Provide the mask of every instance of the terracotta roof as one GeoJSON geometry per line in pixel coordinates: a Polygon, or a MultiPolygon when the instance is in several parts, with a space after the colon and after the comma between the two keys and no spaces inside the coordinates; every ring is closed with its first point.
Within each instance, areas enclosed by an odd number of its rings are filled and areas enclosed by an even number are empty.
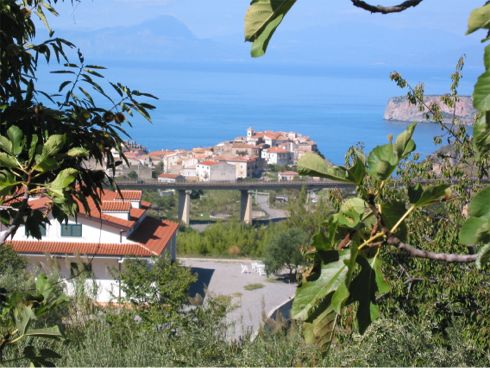
{"type": "Polygon", "coordinates": [[[297,172],[291,171],[287,171],[283,172],[279,172],[279,175],[284,176],[297,176],[298,174],[297,172]]]}
{"type": "Polygon", "coordinates": [[[32,240],[18,241],[12,241],[8,242],[16,252],[20,253],[37,254],[71,254],[109,256],[137,256],[144,257],[159,256],[165,249],[171,239],[178,229],[178,224],[170,221],[162,221],[152,218],[146,218],[132,235],[130,239],[137,243],[89,243],[67,242],[41,241],[32,240]]]}
{"type": "Polygon", "coordinates": [[[216,161],[207,160],[209,161],[204,161],[199,163],[200,165],[211,166],[217,165],[220,163],[216,161]]]}
{"type": "Polygon", "coordinates": [[[167,173],[163,173],[158,176],[161,178],[166,178],[175,179],[181,176],[182,175],[177,174],[167,173]]]}
{"type": "Polygon", "coordinates": [[[287,153],[290,152],[286,150],[279,147],[273,147],[266,150],[270,153],[287,153]]]}
{"type": "Polygon", "coordinates": [[[140,203],[140,207],[144,209],[147,209],[151,207],[152,205],[152,203],[147,201],[141,200],[140,203]]]}
{"type": "Polygon", "coordinates": [[[131,208],[131,204],[130,202],[112,201],[102,201],[101,208],[102,212],[129,212],[131,208]]]}
{"type": "Polygon", "coordinates": [[[149,153],[149,156],[152,157],[161,157],[159,158],[175,153],[175,151],[165,150],[160,150],[158,151],[153,151],[149,153]]]}

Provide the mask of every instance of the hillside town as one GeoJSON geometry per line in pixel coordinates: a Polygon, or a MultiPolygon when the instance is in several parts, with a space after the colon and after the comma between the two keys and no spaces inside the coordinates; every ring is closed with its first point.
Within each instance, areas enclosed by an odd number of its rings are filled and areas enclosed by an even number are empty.
{"type": "Polygon", "coordinates": [[[188,181],[192,182],[201,181],[232,181],[253,178],[261,178],[269,169],[278,171],[278,180],[292,180],[299,175],[291,169],[306,152],[317,152],[317,144],[307,136],[294,132],[256,131],[252,128],[248,128],[245,136],[239,136],[229,141],[221,142],[212,147],[199,147],[188,150],[181,149],[173,150],[161,150],[148,152],[146,148],[134,142],[127,142],[124,154],[128,160],[128,164],[121,165],[116,172],[116,176],[124,176],[139,180],[151,179],[153,174],[162,182],[188,181]]]}

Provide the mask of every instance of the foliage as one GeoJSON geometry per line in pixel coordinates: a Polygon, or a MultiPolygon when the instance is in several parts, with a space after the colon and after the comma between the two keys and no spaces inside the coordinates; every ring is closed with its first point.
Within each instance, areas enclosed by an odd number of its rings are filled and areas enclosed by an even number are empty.
{"type": "Polygon", "coordinates": [[[304,231],[298,228],[291,227],[275,234],[265,248],[264,260],[266,272],[269,274],[277,272],[286,267],[289,271],[290,278],[292,278],[293,272],[296,273],[299,266],[303,264],[304,260],[302,249],[305,245],[307,237],[304,231]]]}
{"type": "Polygon", "coordinates": [[[134,305],[137,309],[144,322],[152,324],[167,322],[175,318],[182,310],[183,305],[188,302],[187,293],[192,283],[196,281],[196,277],[187,269],[174,262],[170,262],[166,257],[161,257],[153,260],[152,264],[148,264],[147,260],[126,260],[124,264],[120,275],[121,285],[121,289],[124,294],[124,299],[134,305]]]}
{"type": "MultiPolygon", "coordinates": [[[[45,12],[58,16],[54,6],[57,0],[42,0],[22,1],[9,0],[0,2],[0,23],[2,27],[0,34],[0,157],[0,221],[6,228],[0,235],[0,247],[24,224],[28,235],[41,239],[39,228],[49,222],[45,208],[34,209],[29,206],[29,198],[42,195],[50,199],[47,210],[60,222],[76,216],[79,204],[89,211],[87,199],[91,198],[100,205],[100,191],[105,183],[113,181],[104,170],[91,169],[89,162],[96,163],[114,171],[117,164],[113,153],[117,152],[124,159],[122,148],[125,120],[135,112],[149,120],[148,110],[154,109],[152,105],[138,101],[140,97],[151,98],[155,96],[130,89],[121,83],[108,83],[113,93],[106,92],[101,84],[103,67],[86,63],[81,50],[76,50],[76,61],[71,60],[75,46],[69,41],[53,36],[45,12]],[[55,93],[40,90],[37,85],[39,66],[44,62],[48,65],[54,61],[64,67],[50,73],[70,78],[61,82],[55,93]],[[35,16],[50,30],[50,39],[36,44],[35,16]],[[103,97],[106,104],[98,105],[95,101],[103,97]]],[[[32,326],[34,321],[51,312],[64,301],[63,297],[54,293],[55,287],[45,276],[39,275],[36,280],[35,289],[29,293],[9,284],[7,289],[2,289],[0,309],[2,335],[0,343],[0,361],[3,349],[29,337],[60,337],[60,332],[57,326],[38,328],[32,326]]],[[[21,354],[35,365],[52,365],[50,358],[57,357],[53,351],[42,349],[38,351],[28,344],[21,354]]]]}
{"type": "MultiPolygon", "coordinates": [[[[8,293],[6,289],[0,288],[0,362],[4,362],[4,350],[12,344],[16,344],[22,340],[26,340],[30,337],[39,337],[58,338],[62,336],[58,326],[42,327],[34,326],[35,322],[53,311],[62,304],[66,302],[66,297],[63,295],[57,295],[55,286],[45,275],[39,275],[36,280],[34,293],[29,294],[19,291],[8,293]]],[[[49,349],[41,349],[38,353],[32,345],[27,345],[20,357],[15,358],[20,359],[26,358],[36,365],[53,365],[48,359],[58,355],[49,349]]]]}
{"type": "MultiPolygon", "coordinates": [[[[487,188],[474,196],[470,204],[470,217],[463,223],[459,236],[461,243],[480,250],[477,254],[464,255],[444,252],[450,251],[447,247],[441,252],[423,251],[406,242],[421,239],[413,235],[409,217],[424,211],[435,212],[446,201],[456,201],[463,190],[468,194],[472,192],[469,177],[457,169],[444,171],[447,177],[461,179],[455,189],[440,181],[425,187],[406,178],[402,179],[407,191],[388,189],[393,173],[404,164],[416,147],[412,137],[416,125],[411,125],[392,142],[391,138],[388,143],[374,148],[366,158],[362,150],[350,149],[346,167],[329,165],[320,157],[313,154],[303,156],[299,163],[300,173],[322,177],[352,184],[356,189],[356,197],[345,199],[338,212],[326,218],[324,229],[316,235],[313,241],[313,267],[306,273],[302,284],[298,289],[292,312],[294,318],[304,321],[305,337],[307,341],[314,341],[323,347],[330,345],[338,321],[344,309],[355,310],[358,329],[362,334],[379,315],[378,299],[390,290],[382,272],[381,260],[390,256],[390,247],[394,246],[410,256],[448,262],[476,262],[480,269],[488,260],[490,235],[487,188]]],[[[410,102],[417,104],[448,133],[460,154],[457,162],[468,165],[468,156],[473,155],[472,165],[476,167],[479,180],[487,174],[490,143],[490,87],[490,46],[486,46],[484,60],[487,71],[480,76],[474,88],[473,102],[480,115],[475,125],[474,136],[472,140],[466,134],[465,129],[455,127],[456,119],[448,127],[442,123],[440,107],[436,104],[426,106],[423,99],[423,85],[409,89],[408,96],[410,102]]],[[[252,56],[262,56],[273,33],[295,1],[252,1],[245,19],[245,35],[247,41],[252,41],[252,56]]],[[[481,28],[490,29],[489,4],[473,11],[469,18],[468,34],[481,28]]],[[[457,92],[463,61],[460,61],[452,78],[451,93],[444,97],[443,102],[453,108],[458,100],[457,92]]],[[[384,13],[402,11],[410,6],[416,6],[420,1],[404,3],[397,7],[373,6],[364,2],[352,3],[366,10],[384,13]]],[[[392,73],[392,78],[402,89],[408,86],[407,82],[397,73],[392,73]]]]}
{"type": "Polygon", "coordinates": [[[237,221],[229,221],[227,222],[218,222],[208,226],[202,233],[189,229],[179,232],[177,239],[179,255],[227,256],[227,255],[260,257],[263,253],[267,239],[278,226],[275,224],[267,226],[253,227],[245,225],[237,221]]]}
{"type": "Polygon", "coordinates": [[[42,194],[51,198],[51,212],[58,221],[66,220],[68,216],[75,216],[79,203],[88,211],[87,198],[92,197],[96,204],[101,203],[98,193],[106,180],[112,180],[103,170],[93,170],[86,163],[91,161],[113,170],[117,164],[112,152],[118,152],[123,158],[122,147],[126,118],[136,112],[149,119],[148,110],[154,109],[152,105],[137,100],[141,97],[150,98],[154,96],[131,89],[119,83],[107,83],[113,93],[105,92],[103,84],[102,66],[87,64],[79,49],[76,53],[76,61],[70,60],[75,46],[68,41],[55,37],[41,43],[35,44],[36,28],[32,17],[37,17],[49,28],[44,11],[57,15],[53,5],[56,1],[45,0],[23,1],[8,0],[0,5],[0,23],[2,24],[0,62],[2,69],[0,76],[0,201],[3,206],[0,212],[1,222],[9,227],[0,238],[1,244],[21,226],[25,224],[28,234],[40,239],[39,226],[48,222],[41,209],[33,210],[27,204],[29,197],[42,194]],[[61,82],[57,91],[53,93],[40,90],[37,86],[38,69],[44,59],[47,65],[54,61],[63,64],[63,68],[52,73],[70,78],[61,82]],[[102,97],[106,103],[101,105],[95,103],[102,97]]]}

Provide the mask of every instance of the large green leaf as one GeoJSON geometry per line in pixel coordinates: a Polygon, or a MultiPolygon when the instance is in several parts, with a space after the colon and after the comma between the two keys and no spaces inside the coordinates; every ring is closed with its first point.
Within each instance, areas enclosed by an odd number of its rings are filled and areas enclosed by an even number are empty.
{"type": "Polygon", "coordinates": [[[484,28],[490,28],[490,3],[481,7],[474,9],[471,13],[468,19],[468,23],[467,34],[469,34],[479,29],[484,28]]]}
{"type": "Polygon", "coordinates": [[[490,218],[480,217],[469,217],[465,222],[461,228],[459,234],[459,239],[462,244],[468,245],[472,245],[477,244],[481,242],[483,243],[490,242],[490,218]]]}
{"type": "Polygon", "coordinates": [[[315,310],[324,300],[327,296],[337,290],[340,284],[344,282],[347,274],[348,268],[344,261],[349,258],[350,253],[347,249],[342,251],[329,251],[328,253],[334,257],[334,261],[322,265],[319,277],[315,280],[311,281],[306,281],[297,289],[293,304],[291,313],[293,319],[304,320],[308,320],[315,310]]]}
{"type": "Polygon", "coordinates": [[[363,257],[359,256],[358,260],[361,270],[353,280],[350,286],[351,302],[358,302],[357,314],[356,315],[358,324],[359,332],[364,333],[368,326],[379,317],[379,310],[376,304],[376,297],[377,285],[375,276],[375,272],[371,267],[370,263],[363,257]]]}
{"type": "Polygon", "coordinates": [[[423,188],[422,186],[418,185],[414,188],[409,188],[409,199],[411,203],[417,207],[422,207],[432,203],[440,201],[440,200],[448,197],[451,195],[451,191],[449,185],[445,184],[442,184],[423,188]]]}
{"type": "Polygon", "coordinates": [[[490,71],[487,71],[480,75],[475,85],[473,93],[473,103],[474,107],[480,111],[490,111],[490,71]]]}
{"type": "Polygon", "coordinates": [[[19,127],[13,125],[8,128],[7,133],[8,136],[10,140],[12,147],[11,149],[13,154],[16,155],[20,154],[22,150],[23,146],[23,139],[24,135],[22,131],[19,127]]]}
{"type": "Polygon", "coordinates": [[[346,227],[353,228],[357,226],[365,212],[367,206],[364,200],[358,197],[354,197],[348,199],[343,202],[338,213],[334,217],[338,224],[346,227]]]}
{"type": "MultiPolygon", "coordinates": [[[[406,212],[405,202],[393,200],[391,201],[387,201],[383,202],[381,207],[382,217],[384,223],[387,227],[391,229],[399,220],[406,212]]],[[[394,234],[403,241],[405,241],[407,237],[407,225],[403,222],[398,228],[394,234]]]]}
{"type": "Polygon", "coordinates": [[[16,159],[12,156],[4,152],[0,152],[0,166],[2,169],[5,168],[14,168],[18,166],[16,159]]]}
{"type": "Polygon", "coordinates": [[[466,245],[472,245],[480,243],[485,244],[490,242],[490,188],[489,186],[475,195],[471,201],[469,207],[469,217],[463,225],[460,230],[459,236],[460,242],[466,245]]]}
{"type": "Polygon", "coordinates": [[[45,143],[42,150],[42,154],[40,154],[44,157],[51,157],[59,153],[66,143],[66,135],[62,134],[58,134],[54,135],[51,135],[45,143]]]}
{"type": "Polygon", "coordinates": [[[473,126],[473,145],[476,151],[481,155],[483,155],[490,152],[490,112],[488,112],[477,119],[473,126]]]}
{"type": "Polygon", "coordinates": [[[377,256],[376,256],[369,260],[368,260],[370,265],[372,269],[375,273],[375,279],[377,290],[380,294],[384,294],[390,292],[391,288],[387,281],[386,281],[381,269],[382,262],[381,257],[377,256]]]}
{"type": "Polygon", "coordinates": [[[297,0],[252,0],[245,16],[245,40],[248,41],[253,42],[251,53],[252,57],[258,57],[263,55],[274,32],[281,22],[286,14],[297,0]]]}
{"type": "Polygon", "coordinates": [[[386,144],[379,146],[375,147],[370,153],[368,157],[367,164],[367,171],[371,176],[380,180],[384,180],[388,178],[397,166],[399,160],[392,144],[386,144]]]}
{"type": "Polygon", "coordinates": [[[473,217],[483,217],[490,218],[490,186],[477,193],[470,202],[469,211],[469,215],[473,217]]]}
{"type": "Polygon", "coordinates": [[[12,144],[11,142],[7,137],[0,135],[0,150],[2,150],[7,153],[12,153],[12,144]]]}
{"type": "Polygon", "coordinates": [[[322,157],[317,154],[313,153],[307,153],[302,156],[298,162],[298,169],[299,173],[303,175],[323,177],[326,178],[346,182],[350,182],[348,170],[341,166],[333,166],[328,164],[322,157]]]}

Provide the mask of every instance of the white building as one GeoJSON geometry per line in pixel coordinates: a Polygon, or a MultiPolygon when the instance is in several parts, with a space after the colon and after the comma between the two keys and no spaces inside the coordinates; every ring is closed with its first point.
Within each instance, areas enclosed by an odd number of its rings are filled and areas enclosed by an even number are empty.
{"type": "Polygon", "coordinates": [[[199,163],[196,167],[196,174],[200,181],[232,181],[236,180],[236,169],[234,165],[229,164],[225,162],[221,162],[208,160],[199,163]]]}
{"type": "MultiPolygon", "coordinates": [[[[166,253],[175,261],[176,255],[176,235],[179,224],[168,221],[164,221],[147,216],[147,210],[152,204],[141,200],[142,191],[121,191],[122,196],[118,193],[106,190],[102,195],[102,202],[100,212],[93,201],[89,200],[90,213],[85,212],[81,205],[77,218],[70,218],[68,222],[60,224],[50,213],[46,213],[51,223],[41,230],[42,236],[41,241],[27,236],[23,225],[18,229],[13,239],[7,242],[16,252],[27,258],[29,269],[36,273],[40,268],[46,272],[52,271],[54,266],[65,281],[68,293],[73,292],[73,281],[67,281],[79,267],[85,267],[91,276],[86,282],[87,287],[95,286],[94,298],[98,302],[116,301],[121,295],[117,274],[123,268],[125,259],[144,259],[149,261],[154,257],[159,257],[166,253]]],[[[45,212],[50,208],[50,200],[46,197],[38,197],[29,201],[31,208],[45,212]]]]}
{"type": "Polygon", "coordinates": [[[292,164],[292,153],[282,148],[276,147],[272,147],[262,151],[262,158],[270,165],[277,165],[284,166],[292,164]]]}

